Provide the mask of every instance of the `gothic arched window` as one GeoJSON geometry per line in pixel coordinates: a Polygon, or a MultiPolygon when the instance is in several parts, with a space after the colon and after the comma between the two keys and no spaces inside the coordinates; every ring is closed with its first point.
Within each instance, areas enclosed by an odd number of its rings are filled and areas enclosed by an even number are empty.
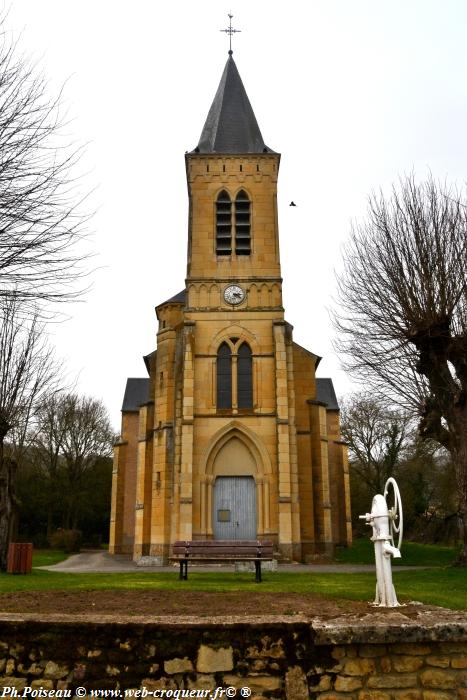
{"type": "Polygon", "coordinates": [[[251,350],[247,343],[243,342],[238,350],[237,369],[237,400],[238,408],[252,408],[253,404],[252,360],[252,355],[251,350]]]}
{"type": "Polygon", "coordinates": [[[251,237],[250,233],[251,229],[250,212],[250,201],[248,196],[244,190],[241,190],[237,195],[235,202],[235,251],[237,255],[250,255],[251,251],[251,237]]]}
{"type": "Polygon", "coordinates": [[[232,239],[231,208],[231,200],[229,195],[224,189],[218,196],[216,202],[216,255],[231,255],[232,249],[232,239]]]}
{"type": "Polygon", "coordinates": [[[231,351],[229,345],[224,341],[218,349],[217,358],[217,408],[232,408],[232,364],[231,351]]]}
{"type": "Polygon", "coordinates": [[[224,341],[220,346],[217,353],[217,409],[253,409],[253,383],[252,360],[252,352],[247,342],[242,342],[237,338],[229,338],[233,347],[233,351],[228,343],[224,341]]]}

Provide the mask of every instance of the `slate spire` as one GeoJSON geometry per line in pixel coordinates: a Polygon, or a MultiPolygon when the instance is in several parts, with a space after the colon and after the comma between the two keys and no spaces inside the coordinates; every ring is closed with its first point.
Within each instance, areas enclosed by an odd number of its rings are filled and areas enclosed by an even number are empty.
{"type": "Polygon", "coordinates": [[[198,146],[194,152],[199,153],[241,154],[274,152],[265,145],[251,105],[231,53],[229,51],[229,57],[226,64],[215,96],[202,131],[198,146]]]}

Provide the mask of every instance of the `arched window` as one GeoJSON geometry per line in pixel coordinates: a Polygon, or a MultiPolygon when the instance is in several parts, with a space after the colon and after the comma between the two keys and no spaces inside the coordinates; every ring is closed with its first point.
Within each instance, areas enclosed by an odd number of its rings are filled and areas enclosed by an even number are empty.
{"type": "Polygon", "coordinates": [[[224,341],[220,346],[217,353],[217,409],[253,409],[252,351],[246,342],[242,342],[237,338],[230,338],[230,342],[234,347],[233,353],[229,344],[224,341]]]}
{"type": "Polygon", "coordinates": [[[232,249],[232,241],[231,204],[230,195],[223,189],[218,196],[216,203],[216,255],[231,255],[232,249]]]}
{"type": "Polygon", "coordinates": [[[237,255],[250,255],[251,251],[251,237],[250,233],[251,229],[250,214],[250,201],[245,191],[241,190],[237,195],[235,202],[235,251],[237,255]]]}
{"type": "Polygon", "coordinates": [[[237,368],[237,400],[238,408],[252,408],[253,404],[252,360],[252,355],[251,350],[247,343],[243,342],[238,351],[237,368]]]}
{"type": "Polygon", "coordinates": [[[217,408],[232,408],[232,372],[231,351],[229,346],[225,341],[219,348],[217,355],[217,408]]]}

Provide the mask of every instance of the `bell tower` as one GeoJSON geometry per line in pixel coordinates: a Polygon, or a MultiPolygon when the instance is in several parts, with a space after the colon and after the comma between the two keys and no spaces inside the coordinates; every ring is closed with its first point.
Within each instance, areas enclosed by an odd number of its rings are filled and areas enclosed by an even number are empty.
{"type": "MultiPolygon", "coordinates": [[[[229,464],[214,460],[214,475],[207,474],[208,465],[199,464],[201,501],[215,505],[206,507],[198,530],[196,519],[186,512],[184,519],[194,524],[190,536],[212,536],[216,534],[217,503],[235,501],[236,497],[218,496],[232,479],[232,487],[244,478],[242,502],[248,502],[247,481],[254,484],[255,511],[236,520],[240,529],[243,519],[252,522],[257,537],[272,537],[286,557],[300,557],[300,518],[293,388],[289,378],[292,359],[292,327],[284,321],[277,213],[277,185],[280,156],[265,144],[251,105],[230,51],[222,76],[196,148],[185,156],[189,198],[189,221],[185,319],[195,351],[194,363],[186,367],[187,376],[194,376],[193,399],[195,410],[194,414],[193,445],[201,443],[196,437],[202,429],[213,438],[220,427],[233,436],[237,430],[251,431],[255,442],[248,449],[264,449],[264,456],[255,458],[255,470],[248,466],[239,448],[229,464]]],[[[192,495],[185,491],[185,504],[192,495]]]]}
{"type": "Polygon", "coordinates": [[[189,232],[187,273],[188,309],[229,309],[238,313],[247,309],[275,309],[275,316],[282,312],[281,281],[277,213],[277,184],[280,156],[265,145],[250,103],[231,53],[228,59],[216,94],[208,115],[197,147],[185,156],[189,198],[189,232]]]}

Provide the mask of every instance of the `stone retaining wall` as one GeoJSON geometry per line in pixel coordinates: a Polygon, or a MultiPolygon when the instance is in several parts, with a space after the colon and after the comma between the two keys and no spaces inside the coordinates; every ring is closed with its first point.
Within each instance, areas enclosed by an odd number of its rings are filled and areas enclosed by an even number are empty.
{"type": "Polygon", "coordinates": [[[229,687],[230,697],[243,697],[241,688],[251,688],[253,699],[268,698],[337,700],[353,698],[359,700],[467,700],[467,615],[445,611],[422,611],[413,619],[398,612],[369,614],[362,618],[344,617],[327,621],[294,617],[231,618],[227,619],[147,618],[106,619],[90,616],[79,621],[65,616],[50,616],[39,619],[31,615],[2,615],[0,627],[0,697],[20,697],[28,687],[28,697],[39,697],[38,690],[56,691],[55,696],[73,697],[77,689],[96,690],[125,690],[145,688],[155,697],[203,697],[197,691],[213,691],[229,687]],[[166,690],[165,696],[153,692],[166,690]]]}

